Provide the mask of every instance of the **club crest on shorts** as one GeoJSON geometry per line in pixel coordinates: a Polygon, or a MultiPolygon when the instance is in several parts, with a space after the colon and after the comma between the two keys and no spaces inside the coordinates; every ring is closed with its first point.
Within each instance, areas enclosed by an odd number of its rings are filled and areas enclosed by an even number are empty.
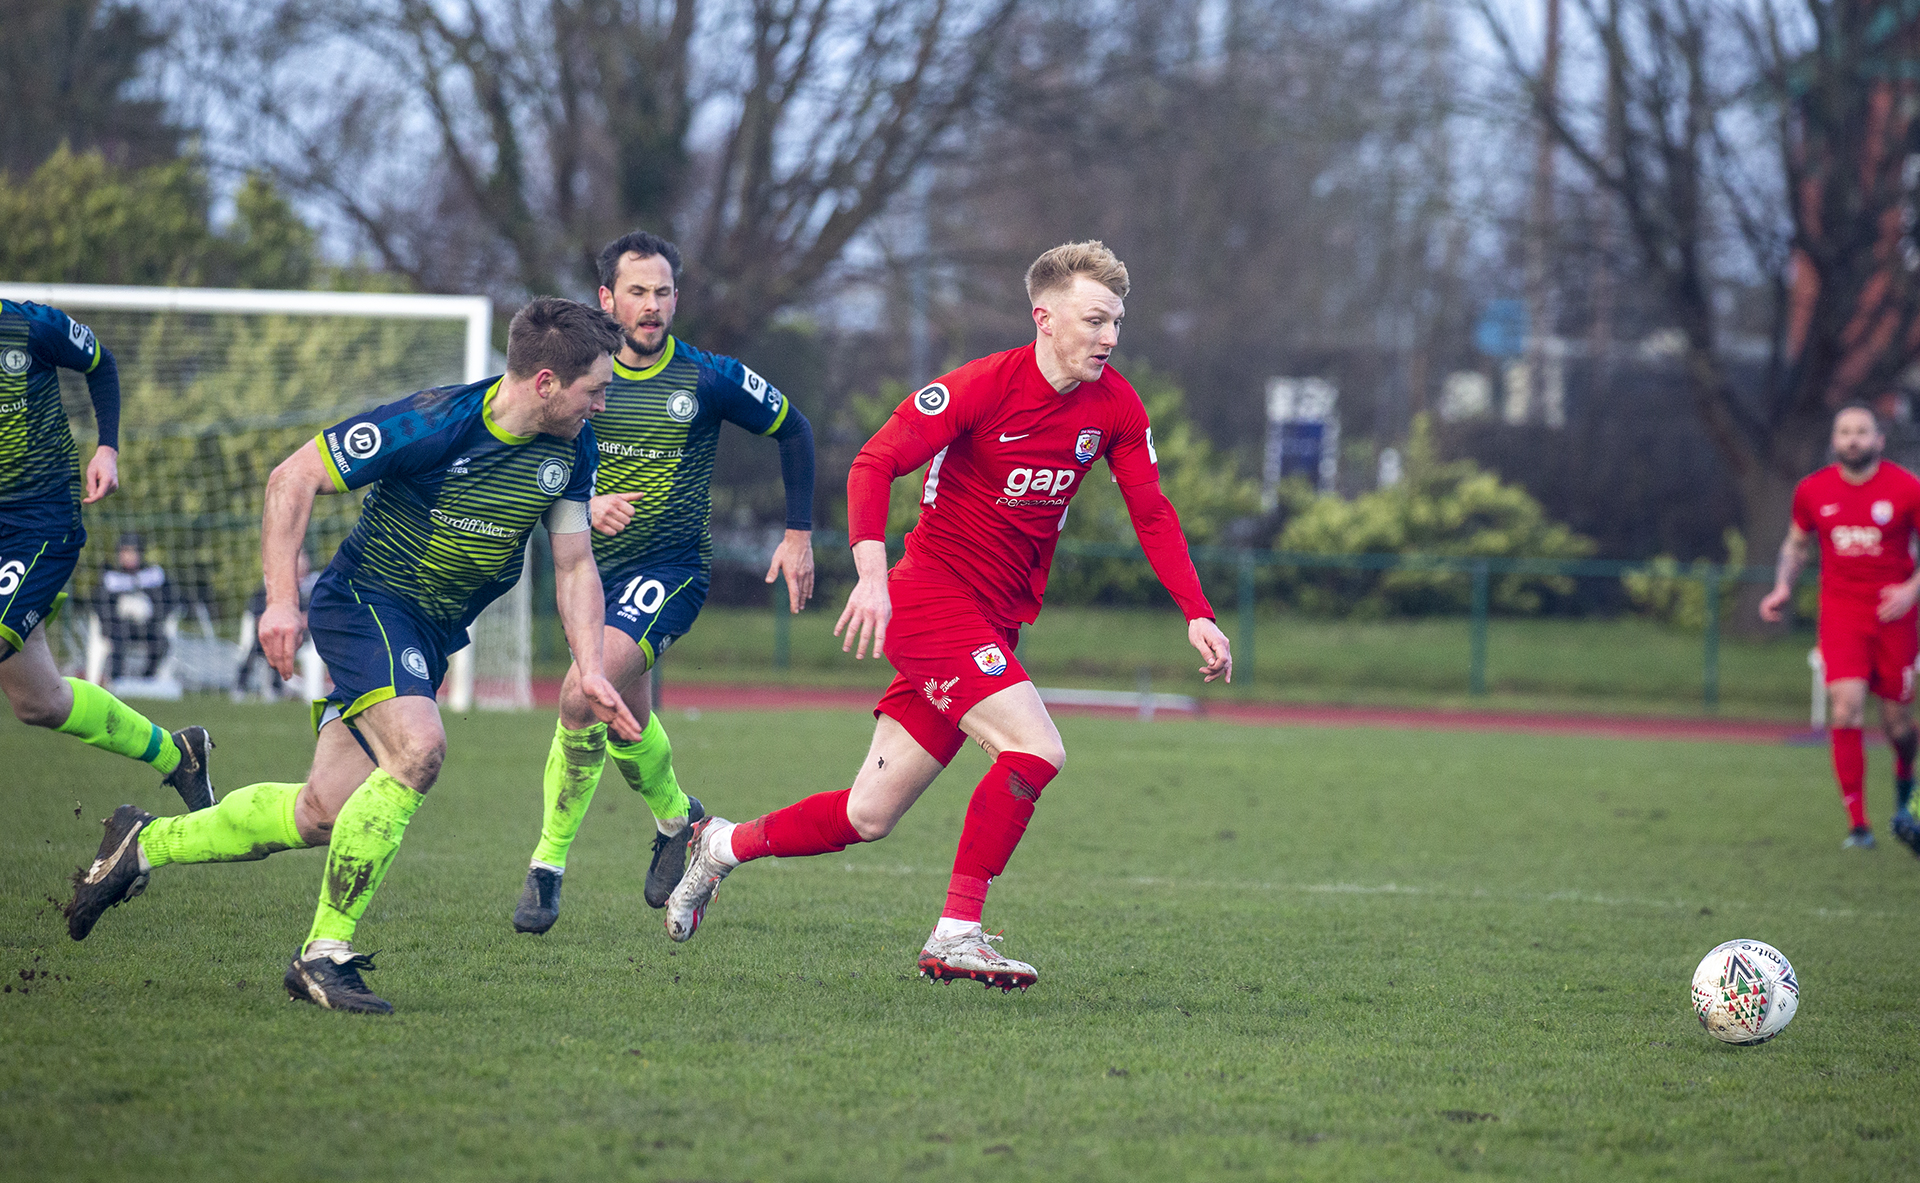
{"type": "Polygon", "coordinates": [[[1076,439],[1074,453],[1076,461],[1082,464],[1090,464],[1097,454],[1102,436],[1101,430],[1096,428],[1087,428],[1080,431],[1076,439]]]}
{"type": "Polygon", "coordinates": [[[1876,524],[1884,526],[1891,522],[1893,515],[1893,507],[1890,501],[1884,500],[1874,501],[1870,509],[1871,518],[1876,524]]]}
{"type": "Polygon", "coordinates": [[[570,465],[557,458],[549,458],[541,463],[537,471],[537,483],[542,492],[552,495],[561,492],[565,487],[571,475],[570,465]]]}
{"type": "Polygon", "coordinates": [[[401,654],[401,664],[406,670],[417,678],[424,680],[428,679],[429,673],[427,662],[421,650],[415,647],[409,647],[401,654]]]}
{"type": "Polygon", "coordinates": [[[995,644],[989,644],[973,650],[971,655],[979,669],[988,676],[999,676],[1007,671],[1007,660],[999,646],[995,644]]]}

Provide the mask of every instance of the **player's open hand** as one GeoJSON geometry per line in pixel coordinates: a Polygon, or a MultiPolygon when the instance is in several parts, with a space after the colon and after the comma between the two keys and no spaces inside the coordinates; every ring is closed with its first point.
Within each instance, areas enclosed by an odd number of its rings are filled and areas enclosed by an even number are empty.
{"type": "Polygon", "coordinates": [[[295,670],[295,656],[306,632],[306,617],[295,604],[269,602],[257,623],[257,635],[267,661],[283,679],[293,677],[295,670]]]}
{"type": "Polygon", "coordinates": [[[89,505],[97,502],[118,489],[117,469],[117,450],[110,446],[102,445],[97,448],[86,469],[85,476],[85,493],[82,504],[89,505]]]}
{"type": "Polygon", "coordinates": [[[590,499],[589,507],[591,524],[594,531],[605,536],[616,536],[629,524],[634,516],[633,503],[644,497],[644,492],[631,492],[595,496],[590,499]]]}
{"type": "Polygon", "coordinates": [[[631,712],[622,698],[604,676],[596,674],[580,677],[579,687],[597,718],[609,725],[610,729],[618,738],[630,742],[639,742],[644,729],[631,712]]]}
{"type": "Polygon", "coordinates": [[[857,660],[866,657],[869,639],[872,643],[872,653],[875,658],[883,656],[886,631],[891,615],[890,594],[884,574],[877,578],[862,577],[848,597],[847,604],[833,630],[835,636],[841,636],[844,630],[843,653],[853,649],[857,660]],[[859,644],[855,650],[856,635],[859,644]]]}
{"type": "Polygon", "coordinates": [[[1202,617],[1189,621],[1189,640],[1205,660],[1199,671],[1204,675],[1203,680],[1209,683],[1223,676],[1231,684],[1232,664],[1229,639],[1213,620],[1202,617]]]}
{"type": "Polygon", "coordinates": [[[1878,619],[1884,623],[1890,623],[1906,616],[1913,608],[1920,595],[1920,588],[1916,588],[1910,581],[1885,587],[1880,590],[1877,612],[1878,619]]]}
{"type": "Polygon", "coordinates": [[[791,613],[797,614],[813,595],[815,570],[810,531],[788,529],[774,553],[765,578],[765,583],[772,584],[784,572],[788,587],[791,613]]]}
{"type": "Polygon", "coordinates": [[[1783,609],[1792,596],[1792,588],[1777,585],[1761,600],[1758,609],[1760,617],[1766,622],[1777,623],[1783,619],[1783,609]]]}

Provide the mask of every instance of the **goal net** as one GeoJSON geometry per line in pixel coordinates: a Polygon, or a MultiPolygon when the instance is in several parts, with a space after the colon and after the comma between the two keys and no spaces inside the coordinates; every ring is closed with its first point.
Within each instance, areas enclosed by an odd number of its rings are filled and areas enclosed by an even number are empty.
{"type": "MultiPolygon", "coordinates": [[[[84,510],[88,545],[69,588],[70,606],[49,636],[65,669],[86,669],[90,620],[104,569],[114,563],[120,537],[138,535],[147,561],[165,568],[168,588],[159,605],[172,638],[167,681],[185,690],[228,690],[239,682],[244,621],[261,582],[260,523],[266,480],[274,465],[320,429],[353,412],[430,386],[475,381],[490,373],[490,305],[484,297],[156,288],[0,283],[0,296],[55,305],[89,326],[117,359],[122,391],[118,493],[84,510]]],[[[524,579],[474,624],[474,644],[456,656],[446,686],[451,708],[530,706],[530,581],[524,579]]],[[[315,571],[322,570],[357,519],[362,493],[317,498],[306,543],[315,571]]],[[[62,395],[84,462],[95,446],[96,428],[83,376],[62,371],[62,395]]]]}

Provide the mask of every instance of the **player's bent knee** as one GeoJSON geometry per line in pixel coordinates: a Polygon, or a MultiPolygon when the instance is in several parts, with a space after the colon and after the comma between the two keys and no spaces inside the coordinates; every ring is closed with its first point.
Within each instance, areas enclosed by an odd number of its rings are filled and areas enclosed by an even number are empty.
{"type": "Polygon", "coordinates": [[[849,807],[848,821],[863,842],[870,843],[884,839],[889,835],[897,822],[898,818],[864,815],[849,807]]]}
{"type": "Polygon", "coordinates": [[[70,709],[63,712],[45,698],[37,696],[29,697],[23,695],[19,698],[9,697],[16,718],[24,725],[51,729],[56,728],[65,722],[70,709]]]}

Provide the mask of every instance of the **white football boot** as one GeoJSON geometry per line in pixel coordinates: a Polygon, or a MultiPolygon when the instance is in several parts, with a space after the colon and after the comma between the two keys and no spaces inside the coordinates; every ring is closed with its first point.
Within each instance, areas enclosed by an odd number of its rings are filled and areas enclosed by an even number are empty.
{"type": "Polygon", "coordinates": [[[710,816],[692,825],[686,849],[686,870],[667,900],[665,924],[669,936],[676,942],[686,942],[695,934],[722,881],[734,868],[715,857],[710,837],[716,824],[728,825],[724,818],[710,816]]]}
{"type": "Polygon", "coordinates": [[[921,952],[918,963],[921,975],[935,981],[971,980],[981,982],[985,988],[999,987],[1006,993],[1017,987],[1024,990],[1037,982],[1037,971],[1031,965],[1004,957],[990,943],[1002,940],[1002,935],[985,933],[976,925],[945,940],[929,939],[921,952]]]}

